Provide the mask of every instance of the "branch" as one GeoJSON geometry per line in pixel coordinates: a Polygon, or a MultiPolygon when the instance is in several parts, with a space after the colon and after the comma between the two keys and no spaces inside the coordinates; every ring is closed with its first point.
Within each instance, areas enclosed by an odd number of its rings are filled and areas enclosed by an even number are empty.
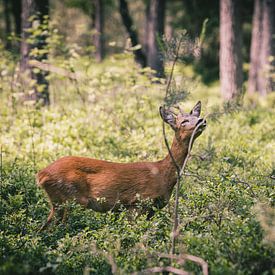
{"type": "Polygon", "coordinates": [[[172,239],[171,254],[174,254],[175,252],[175,243],[177,235],[178,229],[178,203],[179,197],[180,181],[185,169],[187,162],[189,158],[193,143],[195,135],[196,134],[198,129],[206,120],[207,115],[206,117],[204,117],[202,121],[197,125],[193,131],[189,142],[188,151],[183,164],[177,177],[176,188],[175,202],[174,211],[174,223],[172,233],[172,239]]]}
{"type": "MultiPolygon", "coordinates": [[[[181,36],[179,41],[177,47],[171,70],[168,80],[165,93],[165,98],[164,100],[168,99],[167,98],[173,76],[175,65],[177,61],[179,56],[179,52],[182,41],[182,36],[181,36]]],[[[180,168],[176,162],[174,157],[170,149],[170,147],[167,138],[165,128],[165,124],[163,120],[162,127],[163,131],[163,135],[166,147],[175,167],[176,167],[177,173],[178,175],[180,172],[180,168]]]]}
{"type": "Polygon", "coordinates": [[[154,267],[150,268],[137,272],[132,273],[132,275],[150,274],[153,273],[169,272],[180,275],[188,275],[189,273],[183,270],[169,266],[164,266],[166,267],[154,267]]]}
{"type": "Polygon", "coordinates": [[[193,255],[187,254],[177,255],[161,254],[158,256],[165,258],[175,259],[179,262],[177,263],[184,263],[185,260],[189,260],[194,262],[198,264],[202,267],[203,275],[208,275],[208,265],[206,261],[199,257],[193,255]]]}
{"type": "MultiPolygon", "coordinates": [[[[161,258],[175,259],[179,265],[181,265],[185,264],[186,260],[192,261],[201,266],[203,275],[208,275],[208,265],[206,261],[205,261],[201,258],[193,255],[187,254],[178,255],[162,254],[155,255],[161,258]]],[[[166,266],[162,267],[154,267],[146,269],[136,272],[132,273],[132,275],[137,275],[155,273],[165,272],[170,272],[176,274],[182,275],[186,275],[190,274],[187,271],[169,266],[166,266]]]]}
{"type": "Polygon", "coordinates": [[[79,79],[80,75],[79,73],[67,71],[68,70],[58,67],[57,67],[51,64],[41,62],[37,60],[30,60],[29,63],[30,66],[35,67],[39,69],[44,71],[48,71],[52,73],[55,73],[59,75],[67,77],[71,79],[75,80],[79,79]]]}

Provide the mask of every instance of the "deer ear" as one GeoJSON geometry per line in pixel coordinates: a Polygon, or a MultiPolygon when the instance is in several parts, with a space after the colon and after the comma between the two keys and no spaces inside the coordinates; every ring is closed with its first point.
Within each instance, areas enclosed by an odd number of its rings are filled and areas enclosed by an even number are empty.
{"type": "Polygon", "coordinates": [[[176,120],[175,116],[170,110],[165,108],[166,107],[161,106],[159,109],[160,113],[161,118],[162,116],[163,121],[167,123],[175,130],[176,128],[176,120]]]}
{"type": "Polygon", "coordinates": [[[202,102],[198,101],[191,111],[190,114],[194,116],[199,117],[201,112],[201,103],[202,102]]]}

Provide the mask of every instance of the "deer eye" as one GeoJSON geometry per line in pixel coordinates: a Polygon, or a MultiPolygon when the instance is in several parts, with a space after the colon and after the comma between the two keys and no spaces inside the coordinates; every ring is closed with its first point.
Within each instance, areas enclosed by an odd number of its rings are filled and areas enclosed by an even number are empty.
{"type": "Polygon", "coordinates": [[[189,122],[189,120],[184,120],[181,122],[181,126],[182,126],[189,122]]]}

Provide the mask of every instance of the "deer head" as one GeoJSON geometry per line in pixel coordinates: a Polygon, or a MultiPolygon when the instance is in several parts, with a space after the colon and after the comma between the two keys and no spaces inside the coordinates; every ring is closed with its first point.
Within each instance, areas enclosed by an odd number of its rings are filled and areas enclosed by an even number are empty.
{"type": "Polygon", "coordinates": [[[184,141],[189,140],[195,128],[200,124],[194,137],[196,138],[202,133],[206,126],[206,121],[202,118],[200,118],[201,108],[201,103],[199,100],[197,103],[190,112],[191,113],[185,113],[178,107],[177,107],[180,111],[178,115],[169,108],[164,107],[160,107],[160,114],[164,122],[165,122],[171,126],[171,127],[175,132],[175,136],[178,141],[184,141]]]}

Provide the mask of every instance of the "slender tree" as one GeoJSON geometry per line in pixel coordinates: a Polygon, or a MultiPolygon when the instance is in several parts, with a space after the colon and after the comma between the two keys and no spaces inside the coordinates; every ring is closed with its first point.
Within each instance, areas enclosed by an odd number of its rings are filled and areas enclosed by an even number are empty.
{"type": "Polygon", "coordinates": [[[250,51],[250,65],[248,83],[248,93],[252,93],[259,90],[259,83],[258,72],[260,64],[260,60],[259,55],[261,47],[262,33],[262,6],[261,1],[263,0],[255,0],[254,3],[253,21],[252,24],[252,37],[250,51]]]}
{"type": "Polygon", "coordinates": [[[248,92],[250,93],[259,92],[263,96],[269,92],[275,90],[274,79],[272,76],[271,72],[274,68],[275,65],[272,59],[275,55],[275,0],[255,0],[254,5],[254,10],[252,28],[252,38],[250,54],[250,65],[248,85],[248,92]]]}
{"type": "Polygon", "coordinates": [[[10,40],[10,36],[14,31],[18,38],[21,34],[21,0],[17,1],[18,0],[3,0],[4,15],[5,29],[5,48],[8,50],[18,51],[18,47],[19,43],[17,43],[14,41],[10,40]]]}
{"type": "Polygon", "coordinates": [[[21,16],[22,32],[22,38],[20,50],[21,54],[20,67],[21,73],[24,74],[25,81],[24,84],[27,84],[26,79],[32,78],[37,83],[34,86],[34,92],[30,98],[38,102],[42,102],[43,105],[47,105],[50,103],[49,98],[48,82],[47,77],[47,72],[40,71],[36,73],[32,71],[30,64],[30,59],[35,59],[39,61],[43,61],[47,59],[47,51],[44,51],[43,53],[36,56],[31,56],[31,49],[36,48],[39,50],[45,49],[47,36],[46,32],[43,32],[35,38],[35,43],[34,41],[31,45],[28,40],[30,36],[29,30],[32,26],[33,22],[29,20],[31,16],[36,15],[37,17],[35,24],[43,24],[44,17],[49,14],[49,0],[22,0],[22,12],[21,16]]]}
{"type": "MultiPolygon", "coordinates": [[[[119,9],[122,20],[125,27],[127,31],[131,41],[133,47],[139,45],[139,41],[138,34],[134,26],[134,24],[129,12],[128,4],[126,0],[120,0],[119,3],[119,9]]],[[[142,67],[146,67],[147,63],[146,56],[141,48],[134,51],[134,54],[136,62],[142,67]]]]}
{"type": "Polygon", "coordinates": [[[29,19],[35,12],[35,5],[34,0],[22,0],[22,12],[21,16],[22,34],[22,38],[20,50],[21,54],[20,66],[20,70],[26,74],[29,74],[30,70],[29,59],[29,54],[31,49],[31,45],[27,42],[27,40],[29,36],[28,29],[31,28],[32,24],[29,19]]]}
{"type": "MultiPolygon", "coordinates": [[[[145,37],[144,46],[145,52],[141,49],[134,50],[135,58],[136,62],[140,64],[143,67],[148,66],[156,71],[156,76],[160,77],[164,77],[164,66],[160,49],[159,47],[158,38],[161,38],[164,33],[165,6],[166,0],[148,0],[146,4],[146,24],[144,36],[145,37]]],[[[129,12],[128,5],[126,0],[120,0],[120,12],[123,23],[128,33],[131,40],[133,47],[139,44],[138,34],[135,27],[132,19],[129,12]]]]}
{"type": "Polygon", "coordinates": [[[6,36],[5,48],[8,50],[12,49],[11,48],[11,40],[10,42],[9,37],[11,33],[11,29],[10,10],[10,2],[8,0],[4,0],[4,9],[5,25],[5,38],[6,36]]]}
{"type": "Polygon", "coordinates": [[[148,52],[148,37],[149,29],[150,13],[150,0],[146,0],[145,5],[145,29],[143,45],[144,45],[144,51],[146,55],[148,52]]]}
{"type": "Polygon", "coordinates": [[[100,62],[104,59],[105,52],[104,41],[104,1],[102,0],[93,0],[94,4],[94,25],[96,33],[94,35],[94,42],[96,50],[95,56],[97,61],[100,62]]]}
{"type": "Polygon", "coordinates": [[[15,24],[15,32],[18,37],[21,35],[21,12],[22,10],[21,1],[17,0],[11,0],[11,9],[15,24]]]}
{"type": "Polygon", "coordinates": [[[241,28],[240,15],[239,13],[240,9],[238,5],[240,4],[238,0],[220,0],[220,72],[221,92],[224,99],[228,101],[229,100],[237,99],[241,92],[242,86],[243,77],[242,70],[242,62],[241,47],[242,43],[241,38],[241,28]]]}
{"type": "Polygon", "coordinates": [[[165,12],[166,0],[149,0],[149,11],[147,21],[148,26],[147,29],[148,33],[147,34],[147,51],[148,65],[158,73],[155,74],[159,77],[164,77],[164,65],[159,46],[158,42],[158,38],[161,38],[164,33],[165,12]]]}

